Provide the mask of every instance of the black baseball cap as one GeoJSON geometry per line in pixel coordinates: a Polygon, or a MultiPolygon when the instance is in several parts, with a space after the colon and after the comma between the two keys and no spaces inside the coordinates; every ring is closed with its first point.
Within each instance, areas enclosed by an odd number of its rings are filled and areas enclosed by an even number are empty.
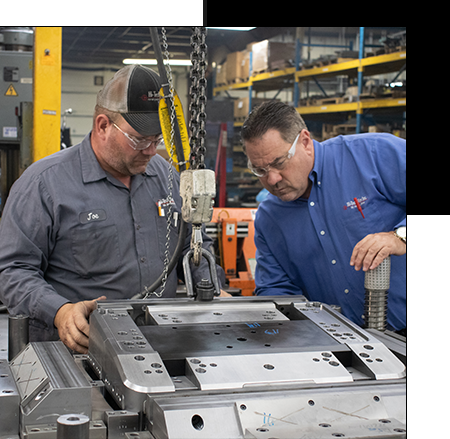
{"type": "Polygon", "coordinates": [[[161,87],[161,81],[159,75],[152,70],[141,65],[129,65],[119,70],[114,76],[97,95],[97,105],[114,112],[120,113],[130,126],[136,130],[140,135],[147,136],[157,135],[162,132],[159,120],[158,109],[160,98],[159,92],[161,87]]]}

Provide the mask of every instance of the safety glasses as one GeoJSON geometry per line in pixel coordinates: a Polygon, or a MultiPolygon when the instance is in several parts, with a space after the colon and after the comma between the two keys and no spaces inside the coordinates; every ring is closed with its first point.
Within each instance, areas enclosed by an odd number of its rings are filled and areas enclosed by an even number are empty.
{"type": "Polygon", "coordinates": [[[114,127],[118,129],[128,140],[128,144],[135,150],[144,150],[153,145],[157,147],[159,145],[163,142],[163,137],[160,138],[156,140],[154,140],[146,138],[138,138],[129,134],[125,132],[117,125],[113,122],[114,127]]]}
{"type": "Polygon", "coordinates": [[[300,133],[299,133],[295,139],[295,140],[288,152],[282,156],[277,158],[271,163],[265,167],[254,167],[249,159],[247,164],[252,173],[260,178],[266,177],[270,170],[273,169],[278,171],[282,171],[286,166],[291,158],[295,155],[296,150],[296,146],[300,133]]]}

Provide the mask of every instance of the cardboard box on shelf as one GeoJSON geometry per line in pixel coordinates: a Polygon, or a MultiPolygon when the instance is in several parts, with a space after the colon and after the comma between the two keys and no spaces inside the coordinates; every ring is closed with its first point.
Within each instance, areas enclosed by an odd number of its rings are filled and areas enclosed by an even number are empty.
{"type": "Polygon", "coordinates": [[[243,97],[245,98],[240,98],[236,100],[234,100],[234,119],[239,121],[240,120],[244,120],[247,115],[248,115],[249,111],[249,97],[243,97]]]}
{"type": "MultiPolygon", "coordinates": [[[[249,112],[249,96],[241,98],[234,100],[234,119],[238,121],[243,121],[247,116],[249,112]]],[[[257,98],[252,98],[252,109],[260,105],[269,99],[257,98]]]]}
{"type": "Polygon", "coordinates": [[[224,64],[220,65],[217,66],[216,71],[216,86],[224,85],[227,84],[227,80],[226,75],[227,74],[226,67],[226,61],[224,64]]]}
{"type": "Polygon", "coordinates": [[[252,69],[254,74],[266,71],[270,71],[274,70],[283,69],[291,66],[295,58],[295,47],[294,43],[290,43],[272,42],[268,40],[263,40],[263,41],[247,45],[247,49],[252,51],[252,69]]]}
{"type": "Polygon", "coordinates": [[[243,82],[248,77],[248,71],[246,75],[245,74],[243,67],[245,64],[245,52],[234,52],[227,55],[226,68],[226,73],[227,83],[243,82]]]}

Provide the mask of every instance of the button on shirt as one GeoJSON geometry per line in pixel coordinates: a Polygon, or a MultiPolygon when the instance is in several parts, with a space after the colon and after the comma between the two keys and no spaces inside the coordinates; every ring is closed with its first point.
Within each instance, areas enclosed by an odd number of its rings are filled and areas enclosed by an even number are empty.
{"type": "MultiPolygon", "coordinates": [[[[258,207],[255,222],[255,237],[257,266],[255,277],[257,295],[305,294],[308,299],[341,306],[344,315],[359,325],[364,325],[364,272],[355,270],[349,263],[354,246],[368,234],[391,231],[406,224],[406,141],[388,134],[372,134],[341,136],[320,143],[314,140],[315,162],[309,178],[312,182],[312,189],[309,198],[285,202],[270,194],[258,207]],[[358,209],[354,197],[358,200],[365,218],[358,209]]],[[[388,299],[388,325],[395,330],[406,328],[406,256],[391,256],[391,278],[388,299]]]]}
{"type": "MultiPolygon", "coordinates": [[[[30,315],[30,340],[38,326],[40,333],[36,339],[50,339],[57,334],[52,322],[57,311],[64,303],[92,299],[104,295],[110,300],[130,298],[152,284],[163,271],[167,228],[167,216],[159,216],[157,202],[168,197],[168,163],[158,154],[151,159],[145,173],[133,176],[130,189],[102,169],[93,152],[88,134],[82,143],[47,157],[30,166],[12,188],[0,224],[0,297],[12,313],[30,315]]],[[[174,170],[173,211],[181,214],[181,199],[179,195],[179,175],[174,170]]],[[[177,274],[175,269],[169,276],[163,297],[175,297],[177,274]]],[[[210,276],[207,262],[203,259],[200,267],[193,271],[194,283],[210,276]]],[[[178,237],[178,229],[172,221],[170,228],[170,256],[174,253],[178,237]]],[[[191,229],[189,224],[184,252],[189,251],[191,229]]],[[[204,247],[208,248],[212,241],[203,233],[204,247]]]]}

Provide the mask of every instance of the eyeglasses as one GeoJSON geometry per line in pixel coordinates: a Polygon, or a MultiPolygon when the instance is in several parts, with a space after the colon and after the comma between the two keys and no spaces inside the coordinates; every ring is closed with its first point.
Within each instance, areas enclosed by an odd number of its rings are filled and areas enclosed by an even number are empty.
{"type": "Polygon", "coordinates": [[[247,164],[252,173],[258,177],[263,178],[261,177],[266,177],[270,169],[273,169],[279,171],[283,170],[286,166],[291,158],[295,155],[296,150],[296,146],[300,133],[299,133],[295,139],[295,140],[288,152],[282,156],[277,158],[271,163],[265,167],[254,167],[249,159],[247,164]]]}
{"type": "Polygon", "coordinates": [[[152,144],[156,146],[160,145],[163,141],[162,137],[156,140],[152,140],[147,138],[143,138],[139,139],[125,132],[118,126],[113,122],[113,124],[119,131],[123,133],[125,137],[130,141],[128,143],[133,149],[138,150],[144,150],[151,146],[152,144]]]}

